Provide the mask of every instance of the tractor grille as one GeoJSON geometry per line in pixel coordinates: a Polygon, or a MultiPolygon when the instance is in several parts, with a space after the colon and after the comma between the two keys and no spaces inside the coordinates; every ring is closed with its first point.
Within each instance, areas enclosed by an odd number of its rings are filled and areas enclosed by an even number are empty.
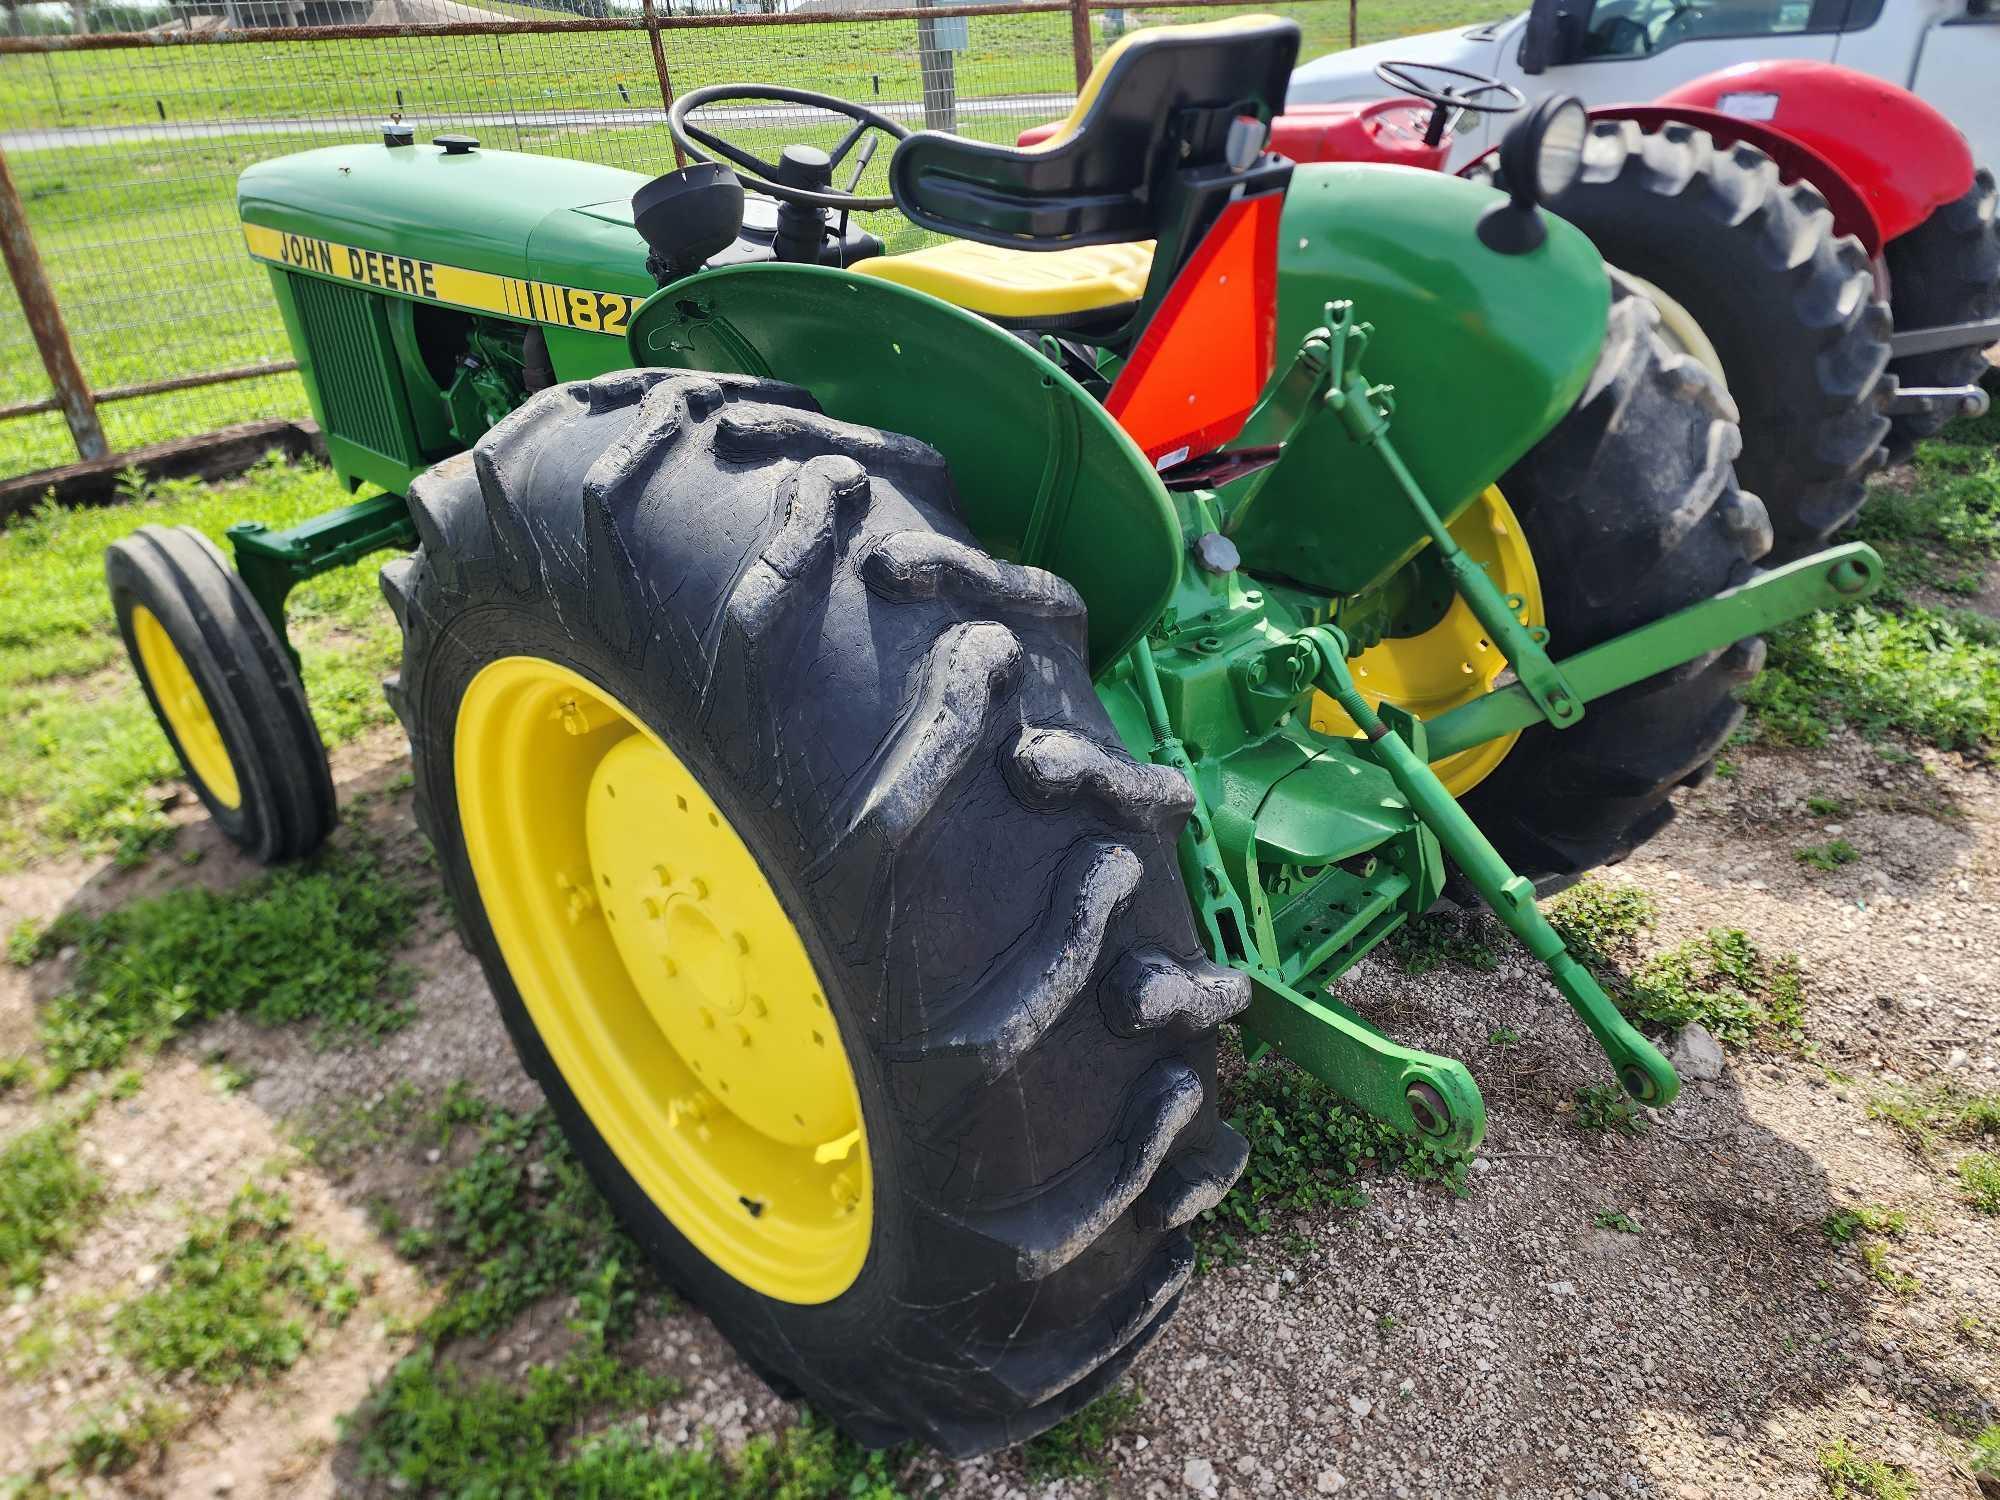
{"type": "Polygon", "coordinates": [[[422,462],[410,426],[397,360],[382,299],[367,292],[306,276],[292,275],[291,285],[329,433],[402,464],[415,465],[422,462]]]}

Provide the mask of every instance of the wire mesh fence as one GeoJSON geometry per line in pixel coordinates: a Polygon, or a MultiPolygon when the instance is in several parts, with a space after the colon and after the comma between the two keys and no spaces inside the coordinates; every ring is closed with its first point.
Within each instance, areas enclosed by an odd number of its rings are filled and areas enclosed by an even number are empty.
{"type": "MultiPolygon", "coordinates": [[[[690,11],[690,0],[574,0],[560,11],[490,0],[167,0],[111,4],[1,2],[0,156],[112,453],[249,420],[304,417],[307,404],[263,270],[245,256],[234,209],[235,177],[249,163],[309,147],[371,141],[392,113],[412,121],[420,136],[457,129],[493,146],[605,163],[652,175],[677,164],[665,123],[666,95],[728,80],[783,84],[859,99],[905,120],[999,141],[1067,111],[1080,69],[1128,28],[1275,9],[1302,24],[1307,58],[1350,45],[1510,14],[1517,0],[1305,0],[1263,6],[1084,0],[872,11],[845,0],[801,0],[801,9],[741,14],[690,11]]],[[[13,283],[0,279],[0,477],[75,461],[79,449],[13,283]]],[[[733,126],[748,142],[815,139],[799,116],[778,111],[733,126]]],[[[869,224],[897,249],[920,243],[921,233],[887,213],[869,224]]],[[[885,190],[886,151],[862,187],[885,190]]]]}

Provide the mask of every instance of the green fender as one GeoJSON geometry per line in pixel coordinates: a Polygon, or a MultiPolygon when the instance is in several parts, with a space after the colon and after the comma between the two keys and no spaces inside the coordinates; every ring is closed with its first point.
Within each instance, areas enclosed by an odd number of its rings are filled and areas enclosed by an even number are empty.
{"type": "MultiPolygon", "coordinates": [[[[1487,248],[1476,235],[1479,216],[1503,195],[1481,185],[1411,168],[1364,163],[1299,166],[1291,182],[1280,232],[1278,378],[1331,301],[1348,300],[1375,331],[1360,368],[1372,383],[1393,385],[1395,447],[1437,509],[1449,522],[1561,419],[1580,394],[1600,354],[1610,300],[1603,260],[1580,231],[1546,213],[1547,239],[1528,254],[1504,255],[1487,248]]],[[[1381,583],[1416,551],[1424,538],[1380,459],[1357,452],[1334,412],[1324,408],[1302,428],[1250,502],[1232,513],[1228,529],[1250,571],[1296,581],[1326,595],[1355,594],[1381,583]]]]}
{"type": "Polygon", "coordinates": [[[633,317],[628,343],[636,363],[772,377],[804,386],[831,416],[917,437],[945,456],[967,521],[985,548],[1002,558],[1050,569],[1075,586],[1088,606],[1091,667],[1101,673],[1154,624],[1181,577],[1182,536],[1165,489],[1137,446],[1077,383],[1033,348],[989,322],[921,292],[828,268],[770,262],[703,272],[654,293],[633,317]]]}

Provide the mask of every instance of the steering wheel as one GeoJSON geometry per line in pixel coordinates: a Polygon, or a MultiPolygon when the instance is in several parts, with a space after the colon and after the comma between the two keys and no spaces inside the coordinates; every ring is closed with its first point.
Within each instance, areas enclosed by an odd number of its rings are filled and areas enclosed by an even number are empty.
{"type": "Polygon", "coordinates": [[[738,170],[748,186],[777,199],[805,207],[843,212],[893,208],[893,197],[856,195],[853,191],[879,143],[869,133],[876,130],[899,142],[911,132],[893,119],[863,105],[815,91],[772,85],[723,84],[700,88],[678,97],[669,112],[669,128],[675,142],[695,161],[720,161],[738,170]],[[802,106],[845,118],[855,123],[830,153],[805,145],[786,145],[776,165],[692,121],[689,116],[710,105],[747,101],[802,106]],[[831,188],[833,173],[865,135],[870,138],[843,191],[831,188]]]}
{"type": "Polygon", "coordinates": [[[1375,69],[1376,76],[1393,88],[1434,105],[1425,136],[1426,146],[1437,146],[1442,139],[1449,117],[1455,110],[1487,114],[1508,114],[1522,108],[1525,99],[1519,90],[1499,80],[1464,69],[1442,65],[1394,60],[1381,63],[1375,69]],[[1425,84],[1415,73],[1440,74],[1469,81],[1473,87],[1433,86],[1425,84]],[[1501,96],[1489,101],[1482,96],[1494,94],[1501,96]]]}

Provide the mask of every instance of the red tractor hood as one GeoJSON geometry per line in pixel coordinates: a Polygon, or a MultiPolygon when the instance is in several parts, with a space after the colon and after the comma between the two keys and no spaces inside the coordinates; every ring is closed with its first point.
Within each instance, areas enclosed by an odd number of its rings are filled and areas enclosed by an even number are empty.
{"type": "MultiPolygon", "coordinates": [[[[1291,106],[1273,121],[1270,149],[1297,162],[1375,162],[1440,171],[1451,145],[1449,136],[1437,146],[1427,146],[1423,140],[1432,107],[1408,99],[1394,98],[1291,106]]],[[[1016,143],[1020,148],[1035,145],[1055,133],[1061,122],[1053,122],[1021,131],[1016,143]]]]}

